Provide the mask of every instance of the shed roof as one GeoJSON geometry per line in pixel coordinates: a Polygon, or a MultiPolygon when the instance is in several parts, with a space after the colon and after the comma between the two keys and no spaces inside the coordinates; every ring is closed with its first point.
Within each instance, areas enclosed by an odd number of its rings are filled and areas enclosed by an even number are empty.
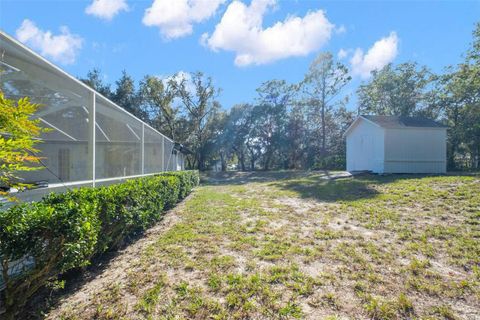
{"type": "Polygon", "coordinates": [[[430,119],[423,117],[417,117],[395,116],[391,116],[369,115],[362,115],[362,117],[384,128],[400,128],[411,127],[436,128],[447,128],[447,126],[430,119]]]}

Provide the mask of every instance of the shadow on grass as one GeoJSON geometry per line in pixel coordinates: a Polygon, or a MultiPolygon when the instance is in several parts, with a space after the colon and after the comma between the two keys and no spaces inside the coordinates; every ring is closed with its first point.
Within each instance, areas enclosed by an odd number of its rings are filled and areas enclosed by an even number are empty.
{"type": "Polygon", "coordinates": [[[348,202],[363,199],[369,199],[374,198],[381,194],[374,186],[388,184],[402,180],[412,180],[413,184],[415,180],[430,177],[453,176],[477,176],[477,173],[459,172],[453,172],[445,175],[425,174],[390,174],[386,175],[366,174],[362,174],[347,178],[333,179],[329,178],[329,173],[325,172],[322,173],[312,174],[303,178],[275,182],[271,184],[281,189],[296,192],[300,197],[313,199],[326,202],[344,201],[348,202]]]}
{"type": "MultiPolygon", "coordinates": [[[[254,172],[211,172],[203,174],[201,182],[205,185],[238,185],[258,182],[267,183],[282,190],[293,191],[303,198],[308,198],[326,202],[345,201],[352,201],[373,198],[381,194],[373,185],[379,185],[392,183],[399,180],[410,180],[435,176],[437,175],[417,174],[392,174],[388,175],[362,174],[351,177],[341,177],[342,172],[328,171],[271,171],[267,172],[259,171],[254,172]]],[[[470,173],[461,173],[457,172],[447,174],[447,176],[466,176],[477,175],[470,173]]]]}
{"type": "Polygon", "coordinates": [[[374,197],[379,193],[375,189],[371,187],[371,183],[378,183],[378,180],[386,180],[374,175],[364,175],[353,177],[341,177],[344,172],[326,171],[256,171],[254,172],[213,172],[205,173],[202,177],[202,184],[207,185],[239,185],[258,182],[263,183],[267,183],[277,188],[288,191],[293,191],[303,198],[312,198],[322,201],[337,201],[342,200],[351,201],[362,198],[369,198],[374,197]]]}
{"type": "Polygon", "coordinates": [[[302,198],[308,198],[325,202],[348,201],[353,201],[363,199],[373,198],[380,194],[376,189],[371,186],[374,184],[392,182],[392,178],[388,181],[377,176],[370,175],[366,175],[337,179],[331,179],[327,176],[323,174],[315,174],[299,179],[295,179],[275,182],[271,184],[280,189],[294,192],[302,198]]]}
{"type": "Polygon", "coordinates": [[[269,182],[288,179],[296,179],[309,176],[313,173],[306,171],[295,171],[293,170],[289,171],[256,171],[242,172],[238,171],[218,172],[206,172],[201,174],[201,185],[240,185],[250,183],[257,183],[269,182]]]}

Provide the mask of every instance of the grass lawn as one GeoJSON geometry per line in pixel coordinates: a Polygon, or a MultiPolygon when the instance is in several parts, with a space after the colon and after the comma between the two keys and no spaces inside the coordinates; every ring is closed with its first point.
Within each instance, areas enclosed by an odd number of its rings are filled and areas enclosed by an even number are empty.
{"type": "Polygon", "coordinates": [[[46,315],[52,319],[259,319],[296,318],[319,319],[480,319],[480,175],[424,177],[399,175],[375,176],[329,180],[324,173],[277,172],[273,173],[234,173],[207,176],[190,197],[167,215],[163,221],[113,259],[100,273],[60,300],[46,315]]]}

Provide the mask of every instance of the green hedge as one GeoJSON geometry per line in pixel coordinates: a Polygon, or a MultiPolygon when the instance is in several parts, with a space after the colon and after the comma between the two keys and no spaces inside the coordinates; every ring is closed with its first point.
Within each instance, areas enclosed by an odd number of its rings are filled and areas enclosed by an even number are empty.
{"type": "Polygon", "coordinates": [[[93,257],[111,249],[115,249],[129,237],[142,232],[159,219],[165,210],[171,208],[188,194],[199,182],[199,175],[197,171],[182,171],[180,172],[168,172],[153,176],[129,180],[123,183],[104,187],[75,189],[62,194],[50,194],[41,201],[34,203],[21,204],[0,212],[0,258],[4,272],[2,276],[7,285],[3,296],[8,315],[13,316],[14,312],[24,305],[30,296],[49,281],[68,270],[88,265],[93,257]],[[9,261],[24,260],[28,257],[36,262],[18,277],[8,277],[5,271],[9,261]]]}

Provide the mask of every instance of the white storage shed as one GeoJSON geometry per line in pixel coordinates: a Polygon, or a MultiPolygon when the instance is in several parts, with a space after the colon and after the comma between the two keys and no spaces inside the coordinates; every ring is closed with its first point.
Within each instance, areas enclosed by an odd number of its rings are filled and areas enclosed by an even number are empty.
{"type": "Polygon", "coordinates": [[[419,117],[383,116],[362,115],[358,117],[346,131],[346,149],[347,171],[370,171],[376,173],[446,173],[446,133],[447,127],[430,119],[419,117]]]}

